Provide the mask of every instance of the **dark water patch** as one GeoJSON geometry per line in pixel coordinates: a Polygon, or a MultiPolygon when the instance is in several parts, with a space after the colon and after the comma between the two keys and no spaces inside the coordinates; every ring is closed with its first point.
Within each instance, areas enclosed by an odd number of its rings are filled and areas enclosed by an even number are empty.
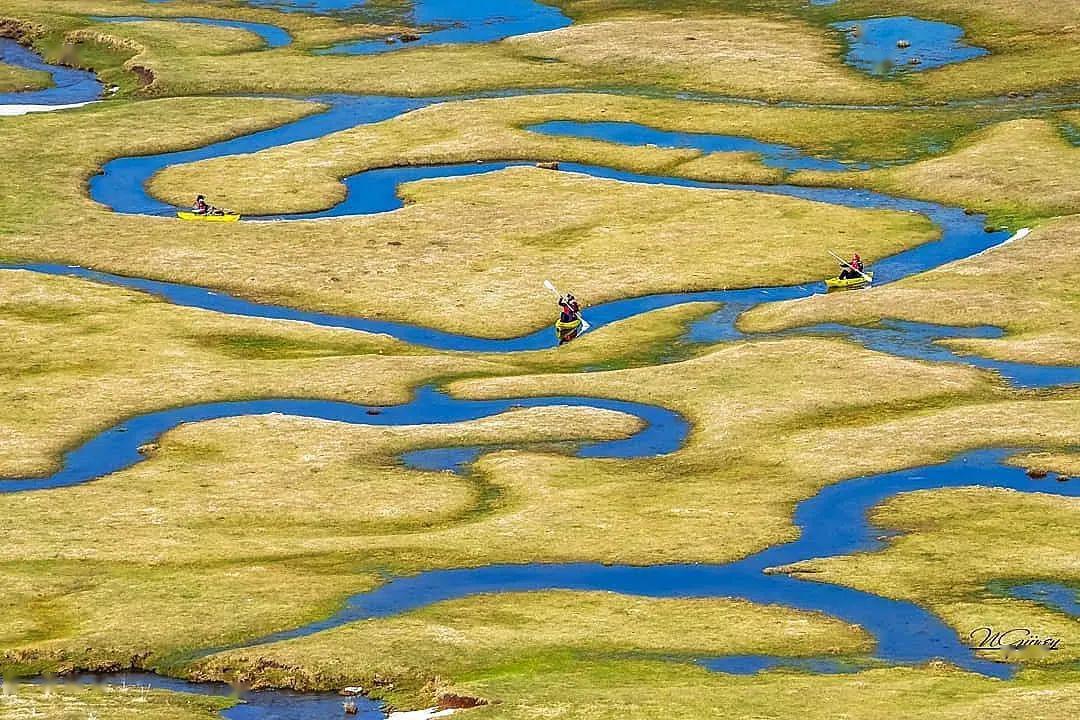
{"type": "Polygon", "coordinates": [[[1063,137],[1074,146],[1080,146],[1080,125],[1072,123],[1066,122],[1059,125],[1063,137]]]}
{"type": "Polygon", "coordinates": [[[697,664],[715,672],[738,675],[752,675],[771,670],[792,670],[818,674],[845,674],[857,672],[871,663],[857,663],[853,661],[825,656],[806,658],[765,655],[736,655],[730,656],[700,659],[697,664]]]}
{"type": "Polygon", "coordinates": [[[430,448],[406,452],[401,457],[402,462],[409,468],[429,471],[449,471],[458,474],[463,474],[467,469],[487,448],[479,446],[466,447],[430,448]]]}

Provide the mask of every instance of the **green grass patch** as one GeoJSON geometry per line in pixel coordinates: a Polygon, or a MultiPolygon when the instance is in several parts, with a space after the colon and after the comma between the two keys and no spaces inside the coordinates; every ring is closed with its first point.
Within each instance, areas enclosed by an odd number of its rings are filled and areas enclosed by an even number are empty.
{"type": "Polygon", "coordinates": [[[385,350],[385,343],[364,338],[358,338],[355,342],[331,341],[319,341],[265,334],[208,334],[191,338],[197,345],[220,353],[228,357],[243,360],[264,360],[333,357],[372,354],[385,350]]]}

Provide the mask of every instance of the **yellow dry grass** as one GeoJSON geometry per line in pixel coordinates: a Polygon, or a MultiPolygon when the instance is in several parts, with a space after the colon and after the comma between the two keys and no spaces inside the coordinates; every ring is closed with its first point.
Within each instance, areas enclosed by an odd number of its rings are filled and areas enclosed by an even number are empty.
{"type": "MultiPolygon", "coordinates": [[[[206,15],[269,22],[287,27],[298,38],[294,46],[265,52],[224,56],[172,39],[189,32],[170,23],[159,24],[141,48],[141,61],[158,79],[145,93],[173,94],[265,92],[288,93],[335,92],[434,95],[493,88],[579,87],[620,85],[692,90],[765,99],[871,103],[975,97],[1072,87],[1079,79],[1073,61],[1078,43],[1072,26],[1053,12],[1051,21],[1031,19],[998,2],[982,10],[953,1],[928,8],[909,2],[912,12],[962,23],[972,40],[993,50],[990,56],[917,74],[903,82],[884,82],[865,76],[842,62],[839,33],[822,25],[832,17],[783,0],[744,5],[667,8],[649,4],[597,4],[573,9],[582,22],[570,28],[520,37],[494,44],[421,47],[368,56],[311,56],[308,50],[340,39],[381,35],[400,29],[217,4],[176,2],[152,9],[138,3],[58,2],[43,8],[25,0],[3,0],[0,11],[59,32],[89,25],[86,14],[206,15]]],[[[107,29],[109,35],[121,38],[141,30],[124,27],[107,29]]],[[[879,11],[869,4],[864,15],[879,11]]]]}
{"type": "Polygon", "coordinates": [[[1059,638],[1062,646],[1056,651],[1028,657],[1028,662],[1057,663],[1073,661],[1080,657],[1080,631],[1075,618],[1030,601],[990,596],[985,587],[996,581],[1022,582],[1033,579],[1076,584],[1080,579],[1077,549],[1080,545],[1080,500],[1040,494],[1027,496],[1006,489],[964,488],[912,493],[892,499],[872,514],[879,525],[905,531],[881,552],[806,562],[795,566],[796,571],[811,569],[816,579],[848,585],[877,594],[921,603],[952,626],[963,639],[980,627],[990,627],[1002,631],[1025,627],[1038,636],[1059,638]]]}
{"type": "MultiPolygon", "coordinates": [[[[278,11],[272,8],[210,0],[206,2],[178,0],[150,5],[139,0],[53,0],[45,6],[20,0],[0,0],[0,13],[32,19],[46,27],[62,29],[90,28],[115,37],[137,39],[148,54],[145,59],[159,60],[158,53],[163,52],[163,59],[179,55],[215,55],[213,43],[203,42],[203,32],[212,28],[163,24],[148,33],[137,25],[97,23],[96,17],[125,16],[149,17],[155,22],[169,23],[171,18],[191,17],[229,19],[270,24],[287,30],[294,39],[294,47],[307,49],[342,40],[384,35],[402,30],[394,26],[375,25],[343,20],[332,16],[278,11]]],[[[244,30],[229,30],[222,37],[232,37],[233,42],[246,35],[244,42],[259,45],[262,41],[244,30]]]]}
{"type": "Polygon", "coordinates": [[[329,207],[345,198],[340,178],[368,169],[404,165],[514,159],[594,163],[640,172],[726,182],[770,182],[780,179],[784,172],[754,162],[752,153],[703,153],[692,149],[662,149],[651,146],[627,146],[591,140],[554,137],[525,131],[527,127],[548,120],[635,122],[675,131],[739,135],[806,148],[808,153],[845,155],[851,158],[902,158],[914,152],[928,134],[967,127],[972,118],[952,111],[881,112],[739,106],[700,102],[661,100],[605,94],[556,94],[444,103],[413,112],[383,124],[365,125],[318,139],[246,155],[210,160],[167,169],[152,179],[151,192],[170,201],[187,203],[190,187],[203,187],[230,206],[250,214],[311,211],[329,207]]]}
{"type": "Polygon", "coordinates": [[[1038,471],[1059,473],[1069,478],[1075,478],[1080,476],[1080,453],[1072,452],[1047,452],[1039,451],[1037,452],[1025,453],[1011,458],[1012,463],[1025,468],[1038,471]]]}
{"type": "Polygon", "coordinates": [[[499,668],[460,685],[460,692],[499,698],[502,702],[472,713],[475,718],[505,719],[555,715],[568,720],[614,720],[621,717],[701,718],[721,714],[736,718],[768,718],[772,720],[874,720],[885,717],[925,720],[967,720],[997,713],[1052,720],[1080,713],[1080,680],[1075,673],[1028,673],[1015,682],[1008,683],[940,667],[873,670],[853,676],[776,672],[750,676],[717,676],[699,668],[654,662],[600,661],[592,663],[551,663],[540,666],[499,668]]]}
{"type": "Polygon", "coordinates": [[[48,73],[23,68],[6,64],[0,63],[0,92],[14,92],[44,88],[50,84],[50,79],[48,73]]]}
{"type": "Polygon", "coordinates": [[[20,400],[9,404],[0,421],[0,473],[9,477],[41,473],[53,466],[59,452],[131,415],[207,400],[261,397],[331,397],[372,405],[400,403],[408,399],[411,388],[427,379],[453,372],[479,372],[485,363],[425,353],[405,354],[400,346],[384,338],[346,331],[316,331],[296,323],[245,320],[191,309],[176,308],[141,294],[86,282],[44,277],[20,271],[4,271],[0,292],[5,336],[14,339],[2,349],[4,395],[20,400]],[[243,357],[245,336],[282,349],[283,358],[243,357]],[[228,352],[230,339],[241,346],[239,358],[228,352]]]}
{"type": "MultiPolygon", "coordinates": [[[[4,667],[31,670],[170,664],[190,650],[233,642],[327,616],[349,595],[376,586],[383,574],[530,560],[651,563],[731,560],[793,536],[792,504],[843,478],[940,459],[958,450],[998,443],[1051,448],[1040,461],[1071,471],[1080,399],[1074,390],[1036,396],[1007,392],[983,372],[900,360],[837,341],[807,338],[735,343],[676,364],[597,373],[549,373],[652,362],[702,306],[669,309],[599,331],[563,350],[504,357],[427,353],[381,337],[211,315],[92,284],[0,272],[3,351],[0,475],[42,472],[73,442],[134,413],[200,400],[274,396],[333,397],[369,404],[402,401],[417,383],[468,376],[454,391],[476,395],[575,393],[656,402],[683,413],[694,429],[684,450],[645,461],[585,460],[556,452],[566,440],[623,436],[635,428],[626,416],[587,410],[531,410],[448,427],[370,428],[276,416],[187,425],[167,435],[142,464],[80,488],[0,497],[0,645],[4,667]],[[483,456],[469,476],[406,470],[394,458],[405,449],[477,442],[540,444],[483,456]]],[[[84,198],[86,179],[109,157],[198,144],[298,117],[316,108],[289,101],[189,99],[122,104],[0,123],[0,256],[66,261],[220,287],[252,298],[499,335],[525,331],[550,319],[550,302],[537,283],[548,276],[592,302],[648,292],[814,279],[832,268],[822,249],[840,235],[871,259],[929,239],[933,230],[917,218],[741,194],[630,186],[532,169],[405,187],[408,208],[385,216],[315,223],[210,228],[110,214],[84,198]],[[481,330],[471,308],[490,309],[481,330]]],[[[1054,720],[1080,713],[1080,680],[1074,671],[1029,672],[1006,684],[936,666],[869,671],[854,678],[777,673],[738,678],[624,655],[863,652],[865,635],[819,616],[731,601],[644,600],[604,594],[555,592],[467,599],[230,657],[261,667],[251,679],[321,687],[378,677],[402,683],[391,697],[413,705],[447,690],[501,701],[471,713],[479,717],[709,717],[720,709],[754,717],[955,720],[998,713],[1054,720]]],[[[972,4],[904,0],[896,7],[958,16],[996,55],[895,83],[872,81],[840,63],[834,34],[782,14],[734,16],[692,6],[678,19],[633,2],[573,3],[597,22],[487,47],[423,48],[371,58],[313,58],[303,54],[316,43],[372,32],[368,27],[229,5],[0,1],[0,11],[125,50],[121,59],[156,71],[155,92],[367,90],[424,93],[482,88],[626,83],[789,98],[853,101],[967,96],[1076,82],[1071,9],[1036,14],[1003,0],[972,4]],[[283,23],[298,37],[295,47],[267,52],[249,33],[187,29],[170,22],[91,27],[83,13],[135,14],[150,11],[214,15],[283,23]]],[[[884,113],[731,107],[602,96],[563,95],[446,105],[303,145],[168,172],[155,187],[180,202],[208,190],[216,202],[254,208],[319,207],[341,196],[340,177],[372,166],[505,158],[580,160],[699,178],[772,182],[780,176],[746,155],[618,148],[602,143],[531,136],[521,126],[552,118],[633,120],[671,129],[739,133],[861,159],[904,157],[927,137],[952,137],[986,118],[981,110],[884,113]]],[[[974,623],[1028,623],[1076,635],[1064,618],[1031,604],[979,595],[988,581],[1022,576],[1075,577],[1075,502],[986,491],[952,491],[899,498],[878,513],[881,522],[913,530],[884,553],[826,562],[836,579],[927,604],[960,630],[974,623]]],[[[1076,295],[1069,286],[1077,229],[1072,217],[1047,223],[1025,241],[883,290],[764,309],[757,323],[889,317],[1005,324],[1012,337],[958,346],[1023,358],[1076,362],[1076,295]]],[[[986,208],[1004,220],[1076,211],[1074,154],[1047,121],[1027,119],[986,128],[950,156],[855,177],[878,187],[986,208]]],[[[0,698],[2,716],[62,710],[61,718],[204,717],[216,706],[162,695],[142,704],[89,693],[59,706],[26,689],[16,704],[0,698]]],[[[786,0],[758,6],[794,11],[786,0]]]]}
{"type": "Polygon", "coordinates": [[[1024,119],[996,124],[963,140],[961,147],[947,155],[900,166],[830,177],[819,173],[800,173],[795,181],[815,184],[858,185],[975,209],[980,212],[989,212],[997,219],[1010,221],[1014,227],[1028,218],[1068,214],[1080,211],[1080,189],[1075,181],[1080,174],[1080,149],[1065,139],[1056,125],[1048,120],[1024,119]]]}
{"type": "MultiPolygon", "coordinates": [[[[875,473],[887,468],[898,468],[943,461],[960,451],[992,446],[1046,448],[1057,450],[1075,445],[1080,439],[1080,431],[1072,420],[1080,407],[1080,392],[1069,390],[1038,399],[1001,399],[966,404],[946,403],[936,408],[928,406],[905,413],[879,416],[876,422],[866,422],[865,418],[848,418],[832,427],[798,428],[785,438],[770,443],[761,452],[764,462],[781,462],[810,476],[827,480],[875,473]],[[937,441],[927,441],[927,428],[933,428],[937,441]]],[[[877,376],[866,376],[871,387],[879,387],[877,376]]]]}
{"type": "Polygon", "coordinates": [[[18,561],[61,560],[176,562],[238,562],[251,557],[286,557],[297,552],[331,554],[351,548],[362,549],[366,537],[432,532],[490,512],[491,488],[487,483],[446,472],[427,472],[403,468],[396,457],[408,449],[460,445],[507,445],[625,437],[637,429],[637,420],[619,413],[583,408],[543,408],[514,411],[498,417],[464,423],[380,428],[290,417],[269,416],[226,419],[180,427],[162,437],[160,448],[147,452],[153,459],[88,485],[19,496],[0,495],[0,504],[20,513],[36,513],[42,522],[10,529],[1,548],[5,559],[18,561]],[[123,526],[130,547],[102,544],[102,536],[123,526]],[[168,494],[154,490],[167,477],[168,494]],[[237,535],[238,528],[261,529],[237,535]]]}
{"type": "Polygon", "coordinates": [[[799,22],[732,15],[662,19],[645,15],[585,24],[509,39],[504,43],[519,52],[554,58],[630,85],[641,84],[641,78],[655,78],[655,83],[675,85],[687,90],[712,91],[743,97],[817,99],[826,97],[835,102],[856,101],[869,96],[896,97],[890,88],[875,87],[874,81],[837,60],[839,36],[799,22]]]}
{"type": "Polygon", "coordinates": [[[20,401],[9,403],[0,415],[0,477],[34,476],[56,468],[60,452],[130,416],[197,402],[264,397],[323,397],[377,406],[407,401],[413,387],[442,377],[556,368],[571,370],[587,365],[647,362],[650,356],[681,333],[684,324],[709,308],[693,305],[647,314],[591,333],[563,352],[553,350],[523,354],[511,360],[504,356],[481,357],[425,351],[379,336],[344,330],[322,329],[299,323],[237,318],[194,309],[175,307],[144,294],[80,280],[50,277],[23,271],[0,271],[0,327],[11,342],[0,351],[0,393],[20,401]]]}
{"type": "Polygon", "coordinates": [[[221,716],[217,712],[232,704],[230,700],[158,691],[149,691],[135,686],[102,688],[63,685],[51,688],[19,683],[0,697],[0,716],[6,720],[29,720],[33,718],[47,718],[51,720],[85,720],[90,717],[99,720],[212,720],[221,716]]]}
{"type": "MultiPolygon", "coordinates": [[[[376,584],[380,573],[525,560],[609,560],[618,562],[723,561],[791,537],[790,503],[853,470],[849,463],[833,462],[832,475],[817,475],[804,458],[762,462],[759,449],[805,423],[961,398],[984,396],[988,386],[972,370],[927,367],[820,339],[735,345],[698,359],[660,368],[530,378],[482,384],[488,394],[546,391],[629,397],[665,404],[686,414],[695,430],[685,451],[648,461],[597,461],[529,451],[504,451],[482,458],[469,478],[399,469],[392,457],[404,448],[475,442],[542,441],[626,434],[626,418],[593,412],[532,411],[489,421],[437,428],[371,429],[285,418],[250,418],[197,424],[168,434],[143,464],[81,487],[0,497],[8,529],[2,547],[8,592],[8,663],[26,667],[163,661],[186,649],[211,646],[290,627],[327,615],[343,597],[376,584]],[[889,376],[888,390],[842,393],[852,375],[889,376]],[[761,477],[786,477],[785,482],[762,485],[761,477]],[[121,531],[128,542],[111,541],[121,531]]],[[[53,306],[11,305],[13,309],[37,308],[38,338],[23,329],[17,352],[27,359],[34,347],[105,348],[83,356],[112,367],[108,382],[85,382],[90,367],[53,368],[47,383],[24,377],[19,386],[42,395],[24,407],[40,416],[89,407],[80,434],[109,418],[100,408],[145,398],[147,386],[170,388],[154,405],[179,403],[192,393],[258,394],[262,377],[276,395],[345,395],[360,382],[400,393],[402,362],[445,363],[448,372],[461,372],[460,357],[370,355],[373,341],[266,323],[206,316],[77,281],[35,280],[74,293],[70,306],[95,308],[85,318],[65,309],[55,288],[48,289],[53,306]],[[162,373],[196,373],[210,347],[217,353],[201,389],[174,388],[162,373]],[[263,340],[255,358],[227,339],[257,326],[263,340]],[[123,328],[126,334],[93,341],[100,327],[123,328]],[[376,368],[398,368],[392,384],[376,368]]],[[[16,417],[6,421],[34,440],[9,456],[17,465],[28,450],[48,447],[40,421],[16,417]]],[[[878,461],[885,468],[927,451],[920,436],[878,461]]],[[[1044,409],[1043,419],[1049,427],[1060,427],[1044,409]]]]}
{"type": "Polygon", "coordinates": [[[1069,216],[1044,223],[1025,238],[975,256],[869,292],[814,297],[803,300],[760,307],[741,318],[743,329],[762,331],[826,321],[865,323],[887,318],[965,325],[990,324],[1004,327],[1009,333],[1004,339],[969,339],[948,341],[949,347],[1003,359],[1050,364],[1080,364],[1080,297],[1073,279],[1080,268],[1080,216],[1069,216]]]}
{"type": "Polygon", "coordinates": [[[302,639],[220,654],[196,665],[189,674],[201,679],[237,680],[249,684],[330,690],[356,683],[369,687],[373,678],[394,675],[395,694],[416,693],[410,703],[439,702],[438,692],[452,680],[508,664],[533,663],[568,656],[607,656],[624,653],[691,657],[771,653],[801,656],[866,653],[872,650],[872,642],[860,629],[822,615],[728,599],[652,599],[605,593],[552,591],[478,596],[442,603],[397,617],[354,623],[302,639]],[[364,654],[350,649],[363,646],[364,654]]]}
{"type": "MultiPolygon", "coordinates": [[[[833,269],[825,248],[839,236],[872,259],[934,238],[934,230],[925,219],[902,213],[857,210],[762,194],[638,185],[529,168],[407,185],[401,191],[409,205],[397,212],[308,223],[257,223],[217,226],[112,214],[82,197],[81,182],[108,155],[146,151],[161,141],[148,126],[156,121],[180,134],[190,128],[209,134],[200,121],[230,104],[238,115],[252,107],[280,115],[303,112],[308,106],[252,100],[169,100],[124,107],[104,107],[63,118],[17,119],[0,127],[15,173],[7,173],[7,187],[26,187],[25,172],[34,172],[39,188],[9,200],[0,228],[0,256],[72,262],[126,274],[207,285],[257,300],[419,324],[487,336],[515,335],[550,322],[552,300],[539,284],[550,277],[589,303],[658,292],[794,282],[822,277],[833,269]],[[53,138],[45,155],[37,141],[46,134],[53,138]],[[471,309],[479,305],[488,309],[480,323],[471,309]],[[204,107],[190,116],[178,118],[172,113],[204,107]]],[[[447,145],[429,141],[409,154],[398,140],[392,140],[386,161],[436,162],[491,152],[483,137],[470,136],[463,143],[444,133],[447,145]]],[[[203,177],[187,193],[204,192],[217,204],[228,205],[234,198],[203,177]]],[[[427,113],[427,133],[439,133],[440,112],[427,113]]],[[[230,173],[228,187],[243,187],[245,175],[230,173]]]]}

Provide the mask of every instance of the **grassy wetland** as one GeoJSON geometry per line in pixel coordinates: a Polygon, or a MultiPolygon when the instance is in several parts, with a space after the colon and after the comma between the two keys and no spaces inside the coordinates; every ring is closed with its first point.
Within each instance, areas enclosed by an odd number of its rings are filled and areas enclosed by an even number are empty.
{"type": "Polygon", "coordinates": [[[47,86],[49,81],[48,74],[42,71],[30,70],[5,64],[0,64],[0,92],[8,92],[39,89],[47,86]]]}
{"type": "MultiPolygon", "coordinates": [[[[811,327],[823,323],[868,330],[896,321],[1001,331],[936,341],[957,353],[1065,371],[1080,366],[1080,217],[1078,11],[1072,4],[898,0],[886,12],[957,26],[962,42],[989,52],[928,70],[912,62],[877,77],[844,61],[856,39],[845,25],[884,12],[865,0],[819,5],[793,0],[556,0],[566,22],[490,42],[424,43],[423,2],[380,1],[339,13],[272,3],[0,0],[0,31],[57,65],[94,70],[104,98],[81,108],[0,119],[0,464],[0,719],[252,718],[337,716],[352,701],[367,713],[440,707],[470,718],[818,718],[956,720],[1009,714],[1049,720],[1080,715],[1080,637],[1075,614],[1025,586],[1044,582],[1076,595],[1080,386],[1050,375],[1024,390],[997,372],[921,354],[914,333],[880,348],[811,327]],[[868,505],[865,542],[814,545],[849,532],[842,493],[909,469],[913,489],[923,473],[950,475],[941,487],[894,492],[868,505]],[[675,142],[545,134],[534,127],[554,121],[631,125],[692,139],[675,142]],[[558,312],[544,279],[579,296],[595,328],[557,348],[550,327],[558,312]],[[821,280],[837,273],[833,250],[894,273],[870,289],[826,294],[821,280]],[[976,628],[1021,629],[1056,640],[1055,651],[968,650],[976,628]],[[364,121],[342,117],[340,93],[436,98],[364,121]],[[808,549],[731,586],[679,585],[803,542],[808,549]],[[238,138],[229,150],[162,165],[143,181],[109,161],[197,149],[238,138]],[[237,224],[178,220],[173,214],[199,194],[245,216],[237,224]],[[101,172],[130,198],[166,210],[118,212],[99,201],[101,172]],[[277,48],[252,29],[195,24],[189,18],[272,25],[289,35],[277,48]],[[933,257],[969,222],[961,250],[914,271],[891,257],[933,257]],[[903,661],[894,649],[938,633],[940,649],[903,661]],[[751,149],[698,150],[698,135],[755,141],[751,149]],[[901,209],[906,199],[954,207],[945,221],[901,209]],[[988,448],[1009,448],[994,469],[954,457],[988,448]],[[584,580],[531,584],[530,574],[578,567],[584,580]],[[356,181],[403,168],[423,174],[386,187],[356,181]],[[340,43],[390,38],[377,53],[328,52],[340,43]],[[281,219],[358,201],[360,210],[315,220],[281,219]],[[639,571],[658,571],[656,585],[604,585],[639,571]],[[539,331],[543,341],[472,346],[457,336],[508,341],[539,331]],[[51,684],[45,680],[104,672],[105,684],[51,684]],[[860,206],[867,191],[899,199],[886,209],[860,206]],[[486,572],[526,581],[469,585],[486,572]],[[986,480],[998,472],[1021,478],[1016,490],[986,480]],[[242,138],[282,127],[280,143],[242,138]],[[188,416],[190,409],[220,404],[235,410],[188,416]],[[362,687],[364,698],[337,697],[343,687],[362,687]]],[[[48,74],[0,63],[0,93],[49,90],[48,74]]]]}

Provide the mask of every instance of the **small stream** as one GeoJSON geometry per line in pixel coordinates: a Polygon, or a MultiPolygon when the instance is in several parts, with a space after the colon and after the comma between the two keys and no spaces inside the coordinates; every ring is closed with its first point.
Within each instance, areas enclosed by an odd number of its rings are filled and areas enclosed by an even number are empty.
{"type": "MultiPolygon", "coordinates": [[[[956,487],[991,487],[1080,498],[1080,483],[1030,479],[1022,468],[1003,464],[1017,449],[996,448],[965,452],[943,463],[854,478],[829,485],[795,507],[794,522],[800,531],[799,539],[766,549],[741,560],[720,565],[694,564],[635,566],[588,563],[541,563],[498,565],[430,571],[391,580],[373,590],[353,596],[337,614],[320,621],[253,640],[238,647],[250,647],[307,636],[364,619],[390,617],[446,601],[480,594],[552,590],[602,591],[659,598],[741,598],[751,602],[820,612],[861,627],[876,638],[876,651],[867,663],[919,664],[938,658],[977,673],[1002,678],[1010,677],[1015,667],[978,657],[952,630],[927,610],[915,604],[814,580],[814,575],[796,576],[764,572],[768,569],[815,558],[879,551],[888,544],[888,530],[874,526],[868,519],[869,510],[902,493],[956,487]]],[[[703,665],[722,672],[752,672],[793,662],[788,658],[739,656],[735,659],[702,658],[703,665]]]]}
{"type": "Polygon", "coordinates": [[[77,107],[99,99],[103,91],[103,86],[91,72],[47,63],[35,52],[8,38],[0,38],[0,62],[27,69],[44,71],[50,73],[52,86],[44,89],[4,93],[0,93],[0,116],[55,109],[59,107],[77,107]]]}
{"type": "MultiPolygon", "coordinates": [[[[130,688],[131,693],[141,688],[232,699],[239,703],[219,713],[223,720],[326,720],[343,716],[343,701],[355,702],[358,714],[350,716],[365,720],[385,720],[386,712],[381,703],[362,696],[345,698],[335,693],[301,693],[285,690],[246,691],[226,684],[205,682],[193,683],[150,673],[129,672],[108,674],[82,674],[64,678],[59,685],[110,685],[130,688]]],[[[46,684],[39,679],[36,684],[46,684]]]]}
{"type": "Polygon", "coordinates": [[[618,400],[569,396],[516,398],[495,400],[466,400],[454,398],[430,386],[420,388],[409,403],[394,406],[376,407],[337,401],[309,399],[269,399],[204,403],[166,409],[134,417],[99,433],[75,449],[65,454],[61,469],[45,477],[0,480],[0,493],[34,491],[79,485],[128,468],[146,459],[139,449],[156,441],[165,433],[180,425],[226,418],[277,414],[361,425],[398,426],[450,424],[490,417],[520,408],[553,407],[589,407],[625,413],[637,417],[645,426],[627,439],[583,443],[576,453],[581,457],[640,458],[669,454],[681,448],[689,431],[688,423],[677,413],[657,406],[618,400]]]}

